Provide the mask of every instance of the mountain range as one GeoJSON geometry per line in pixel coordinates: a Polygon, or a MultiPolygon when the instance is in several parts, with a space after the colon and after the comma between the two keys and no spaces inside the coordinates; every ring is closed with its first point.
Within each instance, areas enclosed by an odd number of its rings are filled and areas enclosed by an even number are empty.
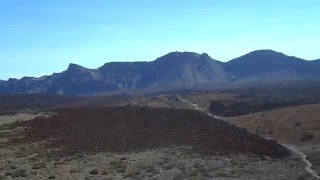
{"type": "Polygon", "coordinates": [[[188,87],[207,84],[229,83],[240,82],[251,82],[272,81],[320,79],[320,60],[309,61],[295,57],[286,55],[282,53],[270,50],[257,50],[227,62],[221,62],[212,58],[206,53],[200,54],[192,52],[172,52],[153,61],[149,62],[113,62],[107,63],[96,69],[89,69],[76,64],[70,64],[67,70],[63,72],[37,78],[31,77],[25,77],[21,79],[10,79],[7,81],[0,80],[0,93],[18,94],[41,93],[72,95],[87,95],[111,92],[124,92],[154,89],[163,89],[179,87],[188,87]]]}

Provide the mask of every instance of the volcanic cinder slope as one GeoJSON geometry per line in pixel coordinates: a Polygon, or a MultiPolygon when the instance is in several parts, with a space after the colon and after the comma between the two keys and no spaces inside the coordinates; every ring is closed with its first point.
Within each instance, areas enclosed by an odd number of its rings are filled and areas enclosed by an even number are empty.
{"type": "Polygon", "coordinates": [[[112,151],[118,152],[135,151],[152,148],[176,146],[192,146],[197,152],[208,154],[213,154],[217,153],[222,154],[250,154],[263,155],[277,158],[281,158],[288,155],[288,151],[285,148],[273,141],[267,140],[259,136],[248,133],[246,130],[238,128],[222,121],[214,119],[209,116],[193,110],[168,109],[164,108],[154,109],[140,107],[124,106],[126,107],[102,108],[69,108],[56,110],[58,114],[49,118],[40,118],[22,123],[26,128],[25,141],[48,140],[52,139],[52,146],[65,148],[69,152],[93,152],[112,151]]]}

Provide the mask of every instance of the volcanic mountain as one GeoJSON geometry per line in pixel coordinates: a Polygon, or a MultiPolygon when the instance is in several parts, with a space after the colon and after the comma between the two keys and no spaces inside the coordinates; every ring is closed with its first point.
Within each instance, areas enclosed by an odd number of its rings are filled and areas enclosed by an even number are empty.
{"type": "Polygon", "coordinates": [[[27,77],[20,79],[10,79],[7,81],[0,81],[0,93],[18,94],[33,93],[66,94],[64,95],[86,95],[110,92],[122,92],[148,90],[163,90],[173,88],[193,87],[200,85],[225,83],[244,82],[276,81],[287,80],[299,80],[320,79],[320,60],[309,61],[270,50],[258,50],[227,62],[221,62],[213,59],[207,54],[199,54],[192,52],[172,52],[159,58],[154,61],[146,62],[110,62],[97,69],[90,69],[74,64],[70,64],[67,70],[60,73],[56,73],[49,76],[44,76],[39,78],[27,77]]]}

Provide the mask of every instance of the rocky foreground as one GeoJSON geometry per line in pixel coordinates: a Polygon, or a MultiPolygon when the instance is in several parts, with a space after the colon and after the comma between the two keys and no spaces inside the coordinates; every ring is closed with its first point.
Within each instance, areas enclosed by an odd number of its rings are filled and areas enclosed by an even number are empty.
{"type": "Polygon", "coordinates": [[[48,115],[36,115],[34,120],[23,121],[23,117],[17,123],[1,125],[0,135],[0,179],[214,179],[312,179],[304,170],[304,165],[299,158],[288,152],[285,148],[273,141],[270,141],[219,120],[214,119],[204,114],[191,110],[161,109],[153,109],[129,106],[113,108],[74,108],[60,109],[48,115]]]}

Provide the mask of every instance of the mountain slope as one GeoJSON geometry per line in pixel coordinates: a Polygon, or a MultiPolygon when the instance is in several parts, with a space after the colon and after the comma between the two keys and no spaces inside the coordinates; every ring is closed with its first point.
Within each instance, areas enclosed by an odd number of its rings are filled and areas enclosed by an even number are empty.
{"type": "Polygon", "coordinates": [[[101,67],[99,71],[105,79],[118,85],[119,90],[128,88],[137,89],[157,87],[178,86],[193,85],[210,82],[221,81],[221,78],[227,81],[227,74],[219,63],[219,62],[212,59],[206,54],[199,55],[199,54],[188,52],[172,52],[152,62],[140,62],[112,63],[108,63],[101,67]]]}
{"type": "Polygon", "coordinates": [[[116,88],[109,83],[110,82],[105,82],[97,70],[91,70],[74,64],[70,64],[67,70],[63,72],[54,74],[50,76],[45,76],[38,78],[25,77],[20,80],[15,79],[11,79],[1,86],[0,92],[5,93],[19,94],[20,93],[41,93],[64,94],[88,94],[101,92],[114,90],[116,88]]]}
{"type": "Polygon", "coordinates": [[[319,72],[317,70],[320,66],[316,67],[313,66],[311,61],[304,60],[296,57],[288,56],[284,54],[270,50],[261,50],[259,51],[255,51],[235,59],[230,61],[226,63],[226,69],[232,74],[235,79],[240,81],[267,80],[276,80],[274,79],[283,80],[296,80],[310,78],[319,77],[319,72]]]}
{"type": "Polygon", "coordinates": [[[212,118],[200,112],[189,110],[176,109],[156,108],[157,109],[131,106],[123,106],[125,107],[101,108],[66,108],[55,110],[57,115],[47,118],[39,118],[32,121],[24,122],[20,123],[26,130],[23,135],[27,137],[26,141],[31,142],[48,139],[54,139],[49,146],[58,147],[64,149],[67,153],[98,152],[110,151],[115,152],[139,151],[161,147],[182,146],[190,146],[199,153],[208,154],[214,154],[218,152],[220,154],[249,154],[269,156],[275,158],[283,158],[290,154],[285,148],[275,142],[250,133],[244,130],[231,125],[223,121],[212,118]]]}
{"type": "Polygon", "coordinates": [[[150,88],[163,88],[177,86],[187,86],[205,83],[219,82],[228,80],[228,76],[219,62],[212,59],[206,54],[199,54],[188,52],[172,52],[152,62],[114,62],[108,63],[97,69],[88,69],[75,64],[70,64],[67,70],[63,72],[39,78],[33,78],[25,77],[20,80],[12,79],[1,85],[0,89],[0,93],[46,93],[75,95],[90,94],[119,91],[138,90],[150,88]]]}
{"type": "Polygon", "coordinates": [[[220,82],[224,82],[228,80],[228,73],[224,69],[219,61],[214,60],[206,54],[186,53],[182,53],[174,52],[166,55],[161,58],[157,59],[154,64],[155,68],[156,79],[160,85],[194,85],[206,83],[220,82]]]}
{"type": "Polygon", "coordinates": [[[237,82],[276,81],[283,80],[320,79],[320,60],[308,61],[298,58],[285,55],[281,53],[269,50],[258,50],[250,53],[225,63],[214,60],[206,54],[199,54],[191,52],[173,52],[156,59],[155,61],[147,62],[114,62],[108,63],[97,69],[88,69],[75,64],[70,64],[66,71],[48,76],[44,76],[39,78],[25,77],[21,79],[10,79],[7,81],[0,81],[0,93],[22,94],[25,93],[44,93],[74,95],[87,95],[108,92],[124,92],[134,90],[152,90],[174,88],[180,88],[205,84],[237,82]]]}

